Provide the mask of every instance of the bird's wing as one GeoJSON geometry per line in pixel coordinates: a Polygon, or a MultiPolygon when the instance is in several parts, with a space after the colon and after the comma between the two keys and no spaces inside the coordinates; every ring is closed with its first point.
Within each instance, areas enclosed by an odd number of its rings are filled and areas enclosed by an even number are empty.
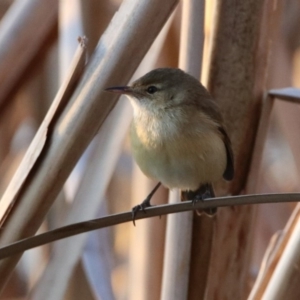
{"type": "Polygon", "coordinates": [[[220,127],[218,128],[221,133],[223,137],[223,139],[226,149],[227,159],[227,163],[226,168],[223,174],[223,178],[226,180],[232,180],[234,176],[234,160],[233,153],[232,149],[231,142],[227,134],[227,133],[223,127],[220,127]]]}
{"type": "Polygon", "coordinates": [[[211,96],[205,88],[200,84],[199,87],[202,96],[200,98],[198,94],[194,94],[194,97],[191,97],[194,103],[198,109],[208,115],[211,119],[215,121],[215,124],[219,124],[218,129],[222,137],[226,148],[227,162],[226,168],[223,174],[223,178],[226,180],[232,180],[234,176],[234,158],[230,139],[226,131],[222,125],[223,121],[221,113],[217,103],[213,100],[211,96]],[[204,98],[207,98],[207,101],[203,101],[204,98]]]}

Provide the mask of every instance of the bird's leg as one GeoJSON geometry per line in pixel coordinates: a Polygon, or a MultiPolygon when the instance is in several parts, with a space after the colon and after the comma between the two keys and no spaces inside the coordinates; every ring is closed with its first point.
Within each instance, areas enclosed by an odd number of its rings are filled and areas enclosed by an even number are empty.
{"type": "Polygon", "coordinates": [[[132,210],[132,220],[135,227],[135,218],[138,211],[143,211],[145,214],[145,208],[149,207],[151,206],[150,202],[152,197],[160,186],[161,184],[161,182],[159,182],[150,193],[142,203],[138,205],[133,207],[132,210]]]}

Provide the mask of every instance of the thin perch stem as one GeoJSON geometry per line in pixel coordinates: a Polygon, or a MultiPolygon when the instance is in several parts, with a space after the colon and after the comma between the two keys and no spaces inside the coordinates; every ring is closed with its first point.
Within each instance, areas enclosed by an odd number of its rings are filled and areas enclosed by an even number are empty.
{"type": "MultiPolygon", "coordinates": [[[[119,224],[132,221],[132,216],[131,211],[128,212],[112,215],[88,221],[78,223],[62,227],[36,236],[21,240],[7,246],[0,248],[0,259],[6,258],[27,250],[52,242],[86,232],[119,224]]],[[[180,203],[156,206],[153,206],[145,209],[146,214],[140,214],[136,216],[136,219],[141,219],[168,214],[201,209],[239,205],[259,204],[268,203],[296,202],[300,202],[300,193],[292,193],[290,194],[272,194],[252,195],[248,195],[227,197],[223,197],[208,199],[204,201],[200,201],[194,204],[190,201],[185,201],[180,203]]]]}

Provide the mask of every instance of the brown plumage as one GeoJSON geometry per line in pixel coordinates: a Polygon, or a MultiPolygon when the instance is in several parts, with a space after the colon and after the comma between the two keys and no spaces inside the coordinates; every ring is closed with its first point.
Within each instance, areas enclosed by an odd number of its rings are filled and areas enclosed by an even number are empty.
{"type": "MultiPolygon", "coordinates": [[[[163,68],[154,70],[137,80],[129,87],[114,87],[107,90],[121,93],[128,96],[134,108],[134,116],[131,127],[131,139],[133,155],[142,171],[149,177],[157,180],[169,188],[179,188],[184,191],[183,198],[192,196],[194,201],[201,200],[214,196],[212,184],[222,178],[230,181],[234,175],[234,165],[233,154],[230,140],[225,129],[219,108],[208,92],[198,80],[179,69],[163,68]]],[[[151,203],[149,196],[143,206],[136,209],[142,209],[151,203]]]]}

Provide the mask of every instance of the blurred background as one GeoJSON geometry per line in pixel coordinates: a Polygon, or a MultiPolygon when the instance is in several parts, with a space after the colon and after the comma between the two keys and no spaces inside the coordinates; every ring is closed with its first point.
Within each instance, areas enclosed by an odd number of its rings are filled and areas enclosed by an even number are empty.
{"type": "MultiPolygon", "coordinates": [[[[16,60],[0,64],[2,74],[15,74],[7,91],[0,94],[0,194],[2,195],[26,151],[67,73],[78,44],[78,36],[87,36],[87,57],[91,56],[101,36],[121,4],[119,0],[64,0],[42,1],[46,10],[27,11],[30,0],[0,0],[0,38],[3,31],[9,32],[10,46],[15,50],[16,60]],[[12,12],[15,6],[23,6],[24,14],[38,16],[35,26],[41,32],[28,32],[27,28],[23,28],[26,39],[21,46],[15,41],[13,26],[19,22],[12,12]]],[[[128,223],[82,235],[78,238],[70,238],[67,246],[60,241],[28,251],[24,254],[0,298],[1,299],[160,299],[162,290],[164,255],[172,255],[165,252],[166,216],[138,221],[136,227],[128,223]]],[[[67,224],[70,219],[67,215],[76,200],[83,207],[91,205],[93,214],[77,216],[73,223],[129,210],[144,199],[155,184],[142,174],[132,159],[127,133],[132,111],[125,98],[121,98],[115,109],[124,111],[116,129],[108,121],[101,130],[108,130],[104,136],[96,137],[77,164],[40,228],[39,233],[67,224]],[[118,137],[112,146],[114,150],[111,155],[106,153],[105,159],[111,159],[108,176],[102,172],[86,175],[88,168],[100,160],[104,145],[112,134],[118,137]],[[95,203],[89,203],[88,192],[80,199],[84,176],[99,176],[99,183],[105,181],[103,192],[95,203]]],[[[295,104],[276,100],[271,115],[256,188],[250,193],[287,193],[300,192],[300,168],[299,151],[300,107],[295,104]]],[[[267,60],[266,83],[263,91],[291,86],[300,88],[300,2],[296,0],[277,1],[275,22],[261,25],[272,27],[273,32],[267,60]]],[[[284,229],[296,205],[289,203],[257,205],[252,224],[251,244],[247,261],[248,276],[244,278],[243,295],[248,295],[258,275],[263,257],[273,235],[284,229]]],[[[136,78],[156,67],[178,67],[181,23],[182,3],[179,3],[134,76],[136,78]]],[[[212,34],[216,21],[216,0],[205,1],[204,50],[202,68],[202,83],[207,86],[212,34]]],[[[154,204],[168,203],[168,191],[161,187],[153,199],[154,204]]],[[[0,58],[4,59],[10,49],[6,49],[0,58]]],[[[206,299],[229,299],[211,297],[206,295],[206,299]]],[[[240,193],[248,192],[243,188],[240,193]]],[[[4,87],[0,81],[0,90],[4,87]]],[[[190,295],[188,299],[196,299],[190,295]]]]}

